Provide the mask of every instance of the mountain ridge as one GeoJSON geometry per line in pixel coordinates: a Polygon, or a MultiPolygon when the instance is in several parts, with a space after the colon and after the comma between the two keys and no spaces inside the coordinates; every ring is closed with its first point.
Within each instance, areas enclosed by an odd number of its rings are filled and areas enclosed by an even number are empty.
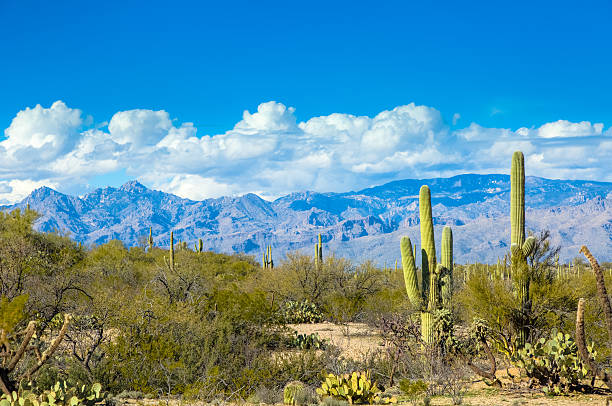
{"type": "MultiPolygon", "coordinates": [[[[309,255],[317,235],[321,232],[327,251],[359,261],[370,259],[380,264],[393,262],[400,257],[398,247],[400,235],[407,235],[419,242],[418,191],[424,183],[431,188],[435,229],[438,236],[444,224],[453,226],[456,262],[494,262],[505,254],[509,232],[509,175],[492,175],[464,174],[448,178],[404,179],[356,191],[323,193],[311,191],[294,192],[270,201],[251,193],[240,196],[226,196],[196,201],[148,188],[134,179],[118,187],[99,188],[80,197],[64,194],[48,187],[38,188],[19,203],[0,207],[3,211],[29,206],[41,214],[35,225],[39,231],[61,230],[69,233],[75,240],[91,245],[118,239],[129,245],[141,244],[151,225],[156,245],[168,246],[170,229],[174,231],[175,239],[192,243],[199,238],[203,239],[205,248],[220,252],[242,252],[259,256],[267,244],[272,245],[277,260],[288,251],[302,250],[309,255]]],[[[553,243],[562,246],[561,259],[565,261],[577,256],[580,245],[587,244],[602,261],[612,259],[612,183],[581,180],[557,180],[528,176],[526,180],[527,228],[535,230],[551,229],[553,243]]]]}

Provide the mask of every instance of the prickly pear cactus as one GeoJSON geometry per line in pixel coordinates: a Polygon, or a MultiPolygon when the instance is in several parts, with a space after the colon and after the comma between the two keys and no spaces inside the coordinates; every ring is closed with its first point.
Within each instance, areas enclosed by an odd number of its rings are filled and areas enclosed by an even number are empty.
{"type": "Polygon", "coordinates": [[[325,379],[320,388],[316,388],[316,392],[322,397],[331,397],[347,401],[351,404],[373,404],[379,393],[383,390],[378,387],[377,383],[372,381],[369,371],[365,372],[354,372],[351,374],[338,375],[328,374],[325,379]]]}

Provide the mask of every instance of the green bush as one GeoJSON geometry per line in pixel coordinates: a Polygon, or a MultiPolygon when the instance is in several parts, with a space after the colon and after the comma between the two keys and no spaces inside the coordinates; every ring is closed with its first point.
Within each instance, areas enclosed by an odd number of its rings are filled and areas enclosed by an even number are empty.
{"type": "Polygon", "coordinates": [[[420,398],[425,396],[427,393],[428,387],[427,383],[422,380],[415,380],[403,379],[399,382],[399,386],[402,392],[407,396],[409,400],[413,405],[417,405],[420,398]]]}

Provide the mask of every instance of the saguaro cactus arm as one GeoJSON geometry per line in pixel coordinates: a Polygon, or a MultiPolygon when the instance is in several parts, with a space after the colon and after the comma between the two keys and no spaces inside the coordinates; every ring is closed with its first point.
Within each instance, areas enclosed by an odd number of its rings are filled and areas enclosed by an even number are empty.
{"type": "Polygon", "coordinates": [[[421,307],[422,301],[422,297],[418,287],[418,285],[415,262],[410,238],[406,237],[402,237],[400,243],[402,262],[403,271],[406,290],[410,301],[412,305],[418,308],[421,307]]]}

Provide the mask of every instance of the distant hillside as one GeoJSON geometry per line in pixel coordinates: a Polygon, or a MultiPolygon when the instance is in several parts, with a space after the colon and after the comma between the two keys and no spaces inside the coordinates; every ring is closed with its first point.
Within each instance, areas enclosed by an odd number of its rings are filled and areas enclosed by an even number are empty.
{"type": "MultiPolygon", "coordinates": [[[[311,254],[318,233],[322,234],[326,252],[359,260],[371,259],[380,264],[392,264],[399,256],[399,238],[408,234],[414,241],[419,242],[418,194],[420,186],[427,183],[431,187],[434,220],[438,243],[442,225],[453,225],[456,262],[494,262],[506,252],[510,235],[509,212],[509,175],[467,175],[445,178],[397,181],[355,192],[333,193],[302,192],[289,194],[270,203],[254,194],[194,201],[150,189],[135,181],[129,182],[118,188],[108,187],[96,190],[80,198],[63,194],[46,187],[37,189],[19,204],[2,208],[24,207],[27,203],[42,215],[36,226],[43,231],[58,229],[69,233],[73,238],[86,244],[100,244],[116,238],[128,245],[136,245],[152,226],[156,245],[169,245],[169,231],[174,230],[176,238],[191,243],[202,237],[205,248],[220,252],[244,252],[259,257],[265,245],[272,244],[276,260],[288,251],[301,250],[311,254]]],[[[568,260],[577,256],[580,245],[588,244],[592,252],[601,260],[612,260],[612,183],[581,181],[552,180],[527,176],[526,184],[527,228],[535,230],[550,229],[555,243],[562,246],[562,260],[568,260]]]]}

